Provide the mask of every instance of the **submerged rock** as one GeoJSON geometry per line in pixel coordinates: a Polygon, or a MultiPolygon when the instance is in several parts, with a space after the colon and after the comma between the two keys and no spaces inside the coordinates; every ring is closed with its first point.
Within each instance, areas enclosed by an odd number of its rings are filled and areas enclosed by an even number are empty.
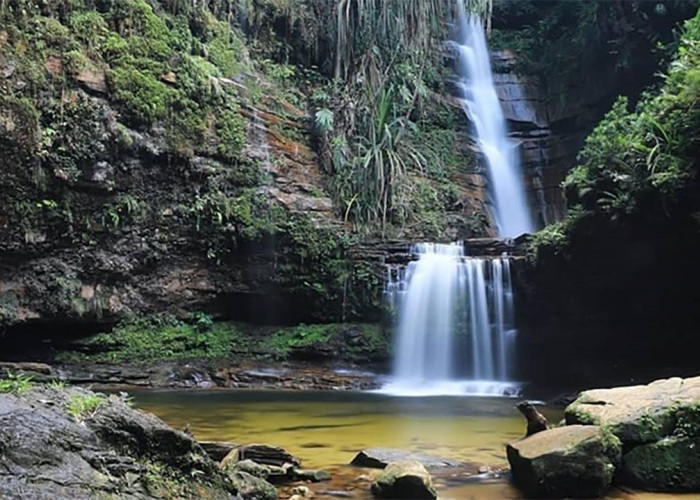
{"type": "Polygon", "coordinates": [[[582,392],[576,400],[566,408],[565,418],[567,424],[600,425],[611,430],[622,442],[626,448],[640,444],[656,442],[673,432],[676,420],[675,414],[682,407],[700,403],[700,377],[683,379],[677,378],[658,380],[646,385],[591,390],[582,392]]]}
{"type": "Polygon", "coordinates": [[[282,476],[286,475],[286,470],[281,467],[265,465],[257,463],[250,459],[246,459],[235,463],[229,462],[227,464],[224,468],[225,471],[240,472],[245,472],[256,477],[266,480],[272,476],[278,475],[282,476]]]}
{"type": "Polygon", "coordinates": [[[331,474],[324,470],[319,470],[303,469],[293,468],[291,471],[291,475],[296,479],[309,481],[316,482],[327,481],[331,479],[331,474]]]}
{"type": "Polygon", "coordinates": [[[433,499],[437,498],[437,494],[433,486],[431,476],[420,462],[413,460],[390,462],[383,471],[371,485],[371,490],[374,496],[378,498],[399,499],[433,499]]]}
{"type": "Polygon", "coordinates": [[[125,498],[161,498],[166,494],[185,499],[234,498],[236,490],[193,438],[171,428],[155,416],[133,409],[121,397],[100,395],[86,390],[37,387],[21,394],[0,394],[0,498],[64,499],[125,498]]]}
{"type": "Polygon", "coordinates": [[[390,462],[405,461],[416,461],[428,468],[434,468],[457,467],[465,465],[455,460],[426,454],[410,452],[398,449],[386,448],[371,448],[359,452],[351,461],[351,465],[362,467],[375,468],[385,468],[390,462]]]}
{"type": "Polygon", "coordinates": [[[670,437],[655,443],[637,446],[624,456],[621,475],[621,482],[627,485],[644,490],[671,492],[687,492],[700,491],[700,437],[670,437]]]}
{"type": "Polygon", "coordinates": [[[239,496],[245,500],[278,500],[278,495],[277,491],[273,485],[266,481],[246,472],[240,471],[231,473],[229,477],[232,483],[238,492],[239,496]]]}
{"type": "Polygon", "coordinates": [[[616,436],[604,434],[599,426],[589,426],[573,425],[543,431],[521,440],[511,443],[506,448],[514,482],[530,497],[573,497],[580,498],[601,496],[611,486],[615,469],[620,460],[621,446],[616,436]]]}

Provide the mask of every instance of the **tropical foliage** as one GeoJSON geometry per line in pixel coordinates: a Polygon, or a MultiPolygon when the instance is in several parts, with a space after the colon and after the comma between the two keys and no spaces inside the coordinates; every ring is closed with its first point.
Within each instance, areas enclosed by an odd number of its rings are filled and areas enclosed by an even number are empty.
{"type": "MultiPolygon", "coordinates": [[[[419,136],[425,131],[427,114],[440,107],[435,90],[442,94],[445,68],[440,46],[447,37],[445,22],[457,4],[446,0],[408,0],[399,2],[387,0],[338,0],[331,2],[315,0],[287,0],[283,2],[268,2],[275,13],[274,18],[286,26],[284,32],[277,32],[277,44],[267,39],[264,45],[269,56],[316,65],[328,79],[327,84],[316,91],[313,97],[316,108],[316,125],[326,170],[331,177],[330,186],[345,220],[355,223],[356,227],[372,230],[379,227],[384,234],[388,226],[418,217],[422,207],[415,207],[417,179],[428,178],[437,170],[445,172],[444,155],[421,145],[419,136]],[[282,54],[271,53],[269,48],[279,46],[282,54]]],[[[256,8],[244,12],[253,26],[252,31],[261,40],[270,35],[265,29],[267,19],[256,8]]],[[[468,8],[490,18],[491,0],[470,0],[465,2],[468,8]]],[[[435,198],[441,198],[437,189],[428,184],[435,198]]]]}
{"type": "Polygon", "coordinates": [[[546,246],[560,246],[567,241],[566,235],[581,225],[583,219],[594,217],[600,222],[624,224],[632,218],[645,220],[647,224],[667,224],[672,218],[677,225],[694,213],[696,229],[700,202],[697,192],[698,155],[700,148],[700,13],[686,23],[678,53],[670,65],[659,92],[646,92],[633,109],[625,97],[619,98],[610,111],[587,139],[579,158],[579,165],[571,171],[564,183],[570,208],[569,221],[555,229],[547,228],[546,235],[560,235],[552,239],[544,234],[535,241],[546,246]]]}

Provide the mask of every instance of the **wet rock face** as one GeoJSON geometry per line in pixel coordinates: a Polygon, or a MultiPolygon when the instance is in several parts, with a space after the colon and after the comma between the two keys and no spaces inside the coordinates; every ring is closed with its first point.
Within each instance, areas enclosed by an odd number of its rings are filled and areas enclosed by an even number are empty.
{"type": "Polygon", "coordinates": [[[551,82],[544,78],[516,74],[514,55],[508,51],[497,51],[493,53],[494,67],[494,84],[513,138],[520,144],[522,165],[528,184],[528,194],[535,220],[541,225],[554,222],[563,218],[566,206],[561,184],[567,173],[576,163],[576,157],[586,136],[607,110],[615,95],[616,85],[613,68],[602,64],[581,78],[565,85],[561,82],[551,82]]]}
{"type": "Polygon", "coordinates": [[[41,387],[19,395],[0,394],[0,461],[3,466],[0,472],[0,496],[10,498],[90,499],[99,496],[114,496],[124,498],[159,498],[167,490],[184,498],[234,498],[235,490],[220,472],[215,464],[192,438],[169,427],[156,417],[133,409],[117,396],[98,396],[94,393],[78,389],[61,390],[41,387]]]}

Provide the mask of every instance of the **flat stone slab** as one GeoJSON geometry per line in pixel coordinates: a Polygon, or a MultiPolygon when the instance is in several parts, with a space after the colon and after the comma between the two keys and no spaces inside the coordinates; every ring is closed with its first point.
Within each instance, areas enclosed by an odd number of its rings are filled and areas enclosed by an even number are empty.
{"type": "Polygon", "coordinates": [[[415,461],[427,468],[445,468],[460,467],[465,465],[464,463],[451,459],[420,453],[416,453],[398,449],[386,448],[371,448],[359,452],[351,461],[351,465],[362,467],[375,468],[385,468],[390,462],[407,461],[415,461]]]}
{"type": "Polygon", "coordinates": [[[520,457],[528,459],[539,457],[546,453],[565,453],[589,440],[596,440],[601,439],[601,429],[597,426],[572,425],[568,426],[558,427],[537,433],[509,444],[508,447],[516,449],[520,457]]]}

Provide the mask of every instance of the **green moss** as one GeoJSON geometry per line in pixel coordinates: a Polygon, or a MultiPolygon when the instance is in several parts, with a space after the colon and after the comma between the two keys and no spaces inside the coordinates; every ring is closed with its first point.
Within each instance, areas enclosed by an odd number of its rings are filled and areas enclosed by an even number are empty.
{"type": "Polygon", "coordinates": [[[270,347],[276,357],[285,358],[301,353],[322,354],[327,357],[336,357],[346,360],[361,363],[383,360],[388,358],[388,344],[380,326],[373,324],[338,324],[303,324],[293,327],[281,329],[274,333],[269,342],[270,347]]]}
{"type": "Polygon", "coordinates": [[[87,49],[88,53],[95,56],[99,55],[110,32],[109,28],[104,18],[98,11],[91,10],[85,11],[77,11],[71,12],[68,18],[68,24],[77,38],[84,43],[87,49]]]}
{"type": "Polygon", "coordinates": [[[124,105],[128,114],[134,119],[143,123],[150,123],[164,118],[170,101],[170,89],[163,83],[150,74],[133,68],[123,67],[111,70],[108,75],[113,98],[124,105]]]}
{"type": "Polygon", "coordinates": [[[32,22],[32,30],[28,35],[28,39],[32,45],[32,49],[44,54],[51,53],[59,54],[65,51],[75,50],[80,47],[68,27],[63,25],[58,19],[50,17],[37,17],[32,22]]]}
{"type": "Polygon", "coordinates": [[[565,419],[567,425],[579,424],[584,425],[599,425],[600,423],[599,419],[585,410],[585,408],[574,402],[565,409],[565,419]]]}
{"type": "Polygon", "coordinates": [[[379,325],[369,324],[303,324],[271,330],[230,322],[213,322],[210,316],[197,312],[187,321],[168,316],[141,317],[123,321],[110,332],[101,333],[75,344],[73,351],[65,351],[57,355],[57,360],[64,362],[122,363],[127,362],[142,363],[169,360],[201,359],[274,360],[286,359],[304,353],[324,352],[326,356],[360,363],[387,360],[388,341],[379,325]]]}
{"type": "Polygon", "coordinates": [[[628,453],[624,457],[621,477],[624,484],[647,490],[669,492],[690,492],[697,491],[700,487],[700,477],[697,473],[700,468],[700,454],[696,451],[700,445],[698,438],[678,438],[672,437],[650,444],[635,447],[628,453]]]}
{"type": "Polygon", "coordinates": [[[145,470],[143,478],[146,489],[151,495],[169,500],[186,497],[189,494],[186,481],[182,478],[182,472],[174,469],[169,465],[153,460],[147,459],[141,462],[145,470]]]}
{"type": "Polygon", "coordinates": [[[241,62],[246,49],[243,43],[234,31],[222,24],[218,24],[216,28],[216,36],[207,44],[209,55],[209,59],[215,66],[219,68],[223,76],[230,78],[245,69],[241,62]]]}
{"type": "Polygon", "coordinates": [[[246,137],[247,129],[246,122],[242,115],[235,109],[216,109],[215,120],[216,131],[219,141],[217,148],[218,153],[225,157],[235,159],[239,158],[240,154],[246,143],[246,137]]]}
{"type": "Polygon", "coordinates": [[[7,95],[0,96],[0,137],[10,143],[16,144],[21,155],[25,157],[35,155],[41,143],[40,136],[39,119],[40,115],[32,100],[25,98],[20,98],[7,95]]]}
{"type": "Polygon", "coordinates": [[[286,357],[292,349],[298,349],[310,347],[318,347],[322,344],[327,344],[334,336],[333,334],[338,325],[307,325],[303,324],[296,327],[282,330],[275,333],[271,339],[270,346],[276,353],[282,357],[286,357]]]}
{"type": "Polygon", "coordinates": [[[620,440],[611,429],[607,427],[603,427],[601,430],[602,434],[602,439],[601,444],[603,448],[603,452],[615,466],[620,465],[622,454],[622,443],[620,440]]]}
{"type": "Polygon", "coordinates": [[[686,437],[700,437],[700,403],[695,403],[693,404],[682,404],[675,410],[676,426],[675,425],[674,435],[686,437]]]}
{"type": "Polygon", "coordinates": [[[235,238],[231,243],[235,245],[243,241],[255,241],[266,235],[273,234],[277,229],[275,217],[279,212],[269,201],[259,195],[257,190],[248,188],[238,190],[237,194],[215,190],[196,197],[190,205],[182,207],[183,211],[193,217],[197,231],[211,230],[218,231],[225,229],[235,238]]]}
{"type": "Polygon", "coordinates": [[[201,150],[207,128],[207,121],[206,108],[192,100],[185,97],[181,91],[174,91],[169,94],[168,113],[165,125],[166,129],[165,135],[169,146],[175,152],[182,156],[189,157],[193,156],[195,152],[201,150]]]}
{"type": "Polygon", "coordinates": [[[131,54],[138,57],[146,57],[161,61],[167,60],[172,53],[171,45],[173,42],[172,35],[162,15],[157,15],[150,4],[144,0],[114,0],[107,16],[111,25],[116,28],[116,32],[126,40],[131,54]]]}
{"type": "Polygon", "coordinates": [[[188,323],[168,316],[154,316],[146,318],[137,318],[121,322],[111,333],[101,333],[91,338],[84,346],[89,350],[101,349],[95,354],[65,353],[58,357],[64,361],[89,360],[93,362],[119,363],[124,362],[146,362],[176,359],[199,358],[225,358],[231,355],[231,343],[240,334],[235,326],[229,324],[214,328],[211,322],[198,316],[188,323]]]}

